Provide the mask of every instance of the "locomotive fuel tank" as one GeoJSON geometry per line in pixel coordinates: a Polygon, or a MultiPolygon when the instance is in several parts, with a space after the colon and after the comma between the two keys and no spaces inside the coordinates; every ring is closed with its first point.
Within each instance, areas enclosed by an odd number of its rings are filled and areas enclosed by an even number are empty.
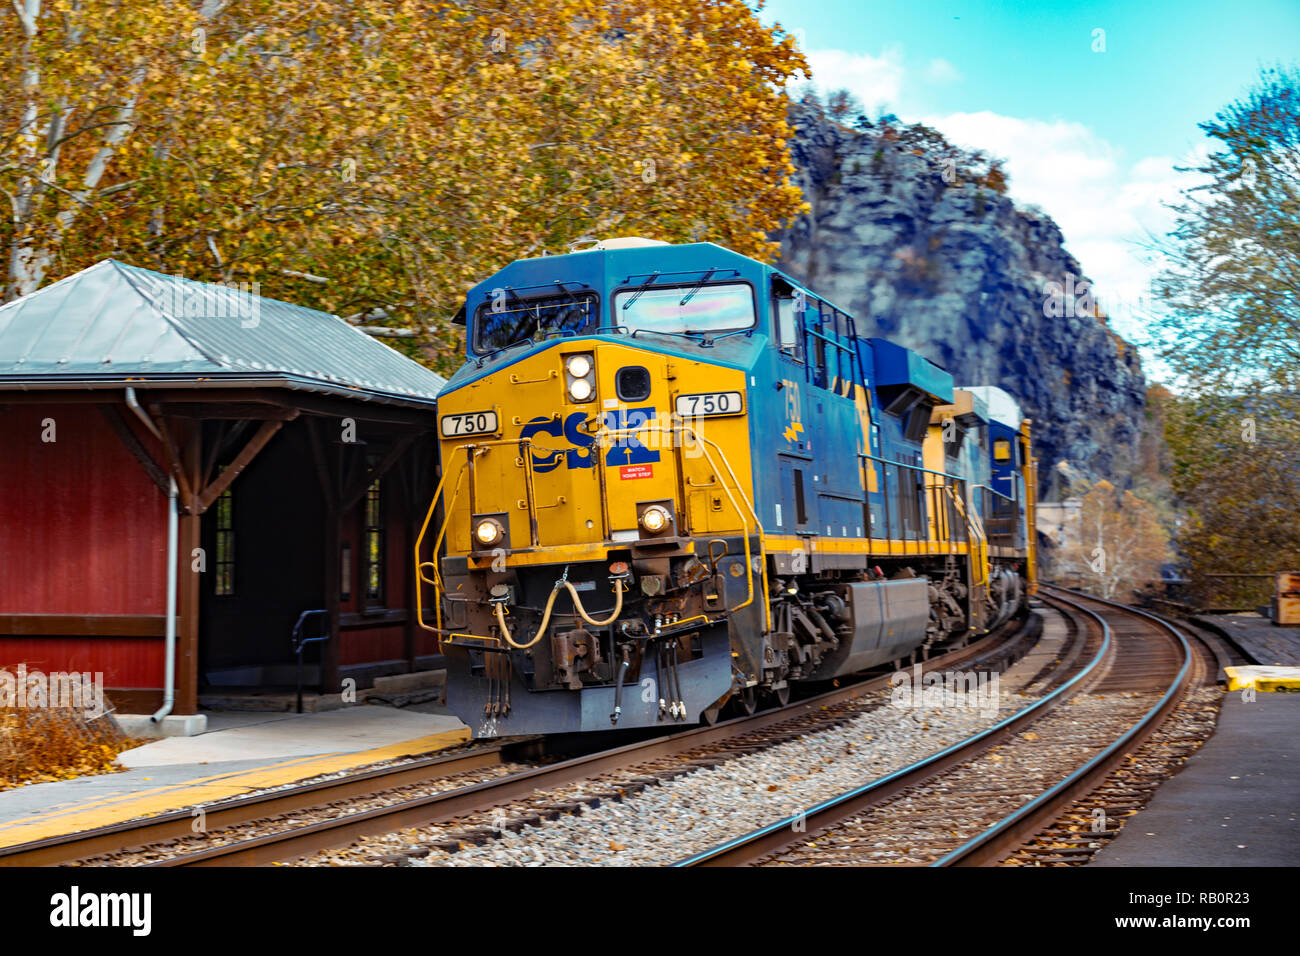
{"type": "Polygon", "coordinates": [[[824,655],[810,677],[815,680],[827,679],[857,672],[904,656],[924,640],[930,615],[928,579],[922,578],[848,583],[835,591],[840,600],[832,603],[839,619],[833,622],[842,633],[838,648],[824,655]]]}

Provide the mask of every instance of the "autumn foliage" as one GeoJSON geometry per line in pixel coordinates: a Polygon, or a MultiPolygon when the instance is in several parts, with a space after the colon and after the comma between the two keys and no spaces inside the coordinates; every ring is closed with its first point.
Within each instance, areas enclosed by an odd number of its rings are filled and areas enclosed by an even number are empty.
{"type": "Polygon", "coordinates": [[[1271,594],[1274,573],[1300,567],[1300,410],[1300,395],[1278,392],[1265,392],[1244,396],[1203,396],[1170,401],[1166,431],[1173,460],[1172,485],[1185,514],[1177,537],[1187,573],[1189,596],[1200,605],[1254,606],[1265,603],[1271,594]],[[1254,581],[1221,577],[1225,574],[1262,576],[1254,581]]]}
{"type": "Polygon", "coordinates": [[[783,85],[804,63],[791,38],[762,24],[742,0],[629,0],[615,4],[577,0],[120,0],[17,0],[0,8],[0,70],[10,84],[0,108],[0,183],[12,208],[0,227],[9,299],[107,257],[201,280],[259,282],[261,294],[419,331],[422,354],[441,365],[453,337],[446,322],[468,285],[514,258],[561,252],[578,237],[641,234],[671,241],[711,240],[766,260],[777,254],[769,235],[799,211],[803,200],[790,178],[783,85]]]}
{"type": "Polygon", "coordinates": [[[1162,563],[1167,559],[1168,536],[1153,505],[1130,491],[1122,491],[1103,478],[1079,498],[1079,508],[1057,558],[1056,575],[1058,580],[1079,586],[1106,599],[1131,601],[1135,593],[1160,580],[1162,563]]]}
{"type": "Polygon", "coordinates": [[[40,708],[0,707],[0,791],[25,784],[71,778],[82,775],[117,771],[114,760],[118,754],[138,743],[124,736],[110,717],[88,719],[82,712],[65,708],[40,708]]]}

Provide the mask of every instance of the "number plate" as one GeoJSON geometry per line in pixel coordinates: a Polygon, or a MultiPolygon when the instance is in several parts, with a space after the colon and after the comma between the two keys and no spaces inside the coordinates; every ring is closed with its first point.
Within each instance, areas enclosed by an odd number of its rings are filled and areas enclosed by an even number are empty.
{"type": "Polygon", "coordinates": [[[741,393],[737,391],[715,392],[685,395],[679,395],[676,400],[676,413],[684,417],[697,417],[715,415],[729,415],[740,414],[743,410],[743,401],[741,393]]]}
{"type": "Polygon", "coordinates": [[[495,433],[498,428],[498,418],[495,410],[444,415],[441,419],[441,437],[448,438],[491,433],[495,433]]]}

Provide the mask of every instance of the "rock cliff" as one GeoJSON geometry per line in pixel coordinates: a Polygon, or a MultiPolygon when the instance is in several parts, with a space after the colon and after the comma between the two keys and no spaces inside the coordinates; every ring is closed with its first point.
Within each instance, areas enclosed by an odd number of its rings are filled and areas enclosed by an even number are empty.
{"type": "Polygon", "coordinates": [[[1064,249],[1061,229],[1040,211],[1020,209],[998,189],[1000,174],[953,158],[959,154],[932,132],[879,123],[852,128],[830,120],[816,107],[798,106],[792,116],[797,132],[791,145],[801,187],[811,209],[782,234],[782,268],[857,317],[859,333],[889,338],[916,350],[952,372],[958,384],[996,384],[1011,392],[1034,423],[1042,498],[1059,498],[1072,477],[1114,479],[1126,472],[1137,449],[1144,421],[1145,383],[1137,352],[1098,318],[1081,265],[1064,249]]]}

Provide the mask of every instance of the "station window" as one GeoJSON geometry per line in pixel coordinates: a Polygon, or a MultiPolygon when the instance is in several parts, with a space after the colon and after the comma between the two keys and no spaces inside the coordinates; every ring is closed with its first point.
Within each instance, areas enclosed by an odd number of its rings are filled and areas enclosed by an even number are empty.
{"type": "Polygon", "coordinates": [[[382,499],[380,482],[377,478],[367,489],[365,500],[364,574],[365,596],[368,604],[382,604],[384,596],[385,565],[384,529],[382,519],[382,499]]]}
{"type": "Polygon", "coordinates": [[[233,497],[229,486],[217,499],[215,511],[215,581],[214,592],[216,596],[234,596],[234,550],[233,497]]]}

